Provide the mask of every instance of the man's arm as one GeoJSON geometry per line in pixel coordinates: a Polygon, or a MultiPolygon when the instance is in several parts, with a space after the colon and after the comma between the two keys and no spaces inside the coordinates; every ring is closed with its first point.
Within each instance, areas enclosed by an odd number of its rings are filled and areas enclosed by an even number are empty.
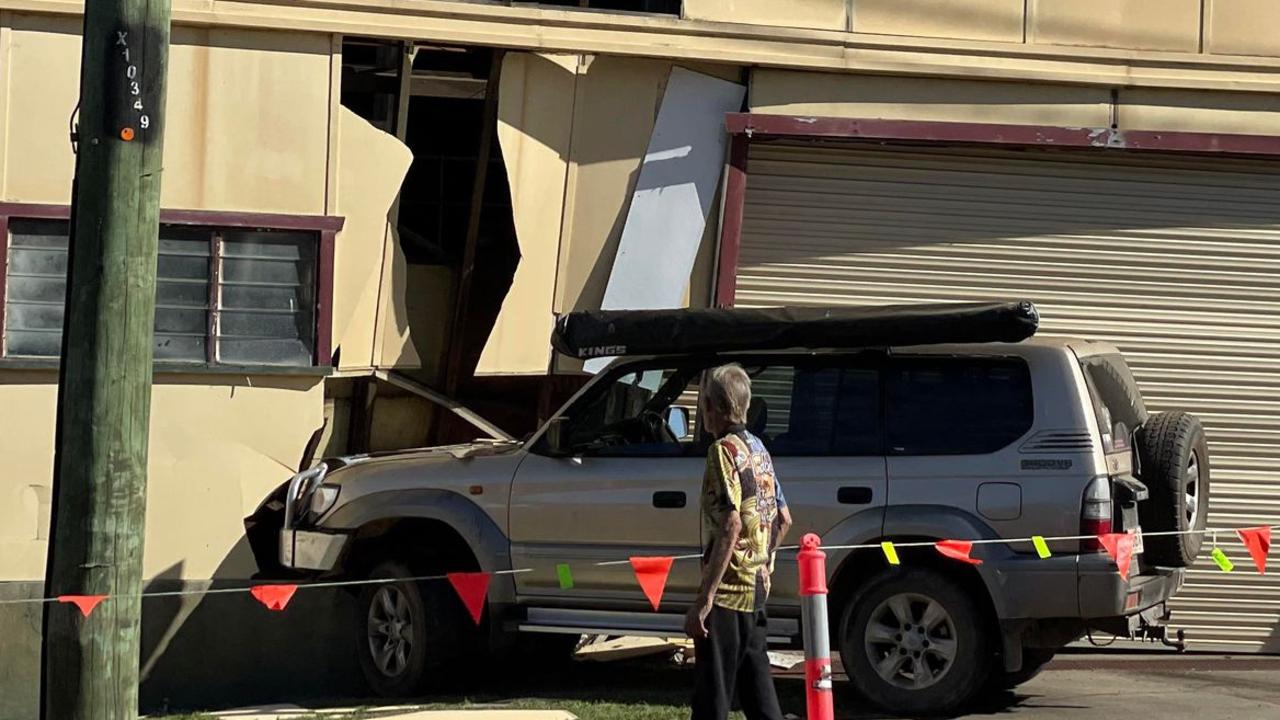
{"type": "Polygon", "coordinates": [[[780,521],[777,533],[771,540],[770,553],[772,554],[782,543],[792,526],[792,518],[788,507],[784,505],[779,509],[780,521]]]}
{"type": "Polygon", "coordinates": [[[741,518],[738,510],[732,510],[725,513],[721,528],[713,545],[708,561],[704,566],[697,600],[686,616],[685,631],[691,638],[700,639],[707,637],[705,621],[711,609],[715,594],[728,567],[732,553],[732,549],[737,542],[742,528],[741,518]]]}

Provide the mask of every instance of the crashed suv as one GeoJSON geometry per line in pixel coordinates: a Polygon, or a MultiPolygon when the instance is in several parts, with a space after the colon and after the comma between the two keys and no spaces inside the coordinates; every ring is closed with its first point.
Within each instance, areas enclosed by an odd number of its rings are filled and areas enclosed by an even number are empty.
{"type": "MultiPolygon", "coordinates": [[[[698,393],[707,369],[729,362],[741,363],[754,381],[748,428],[769,446],[799,533],[815,532],[827,546],[988,539],[1012,540],[974,546],[979,565],[957,563],[923,546],[899,548],[900,564],[891,566],[877,549],[828,552],[832,638],[854,690],[881,707],[905,715],[952,711],[986,688],[1011,687],[1030,678],[1063,646],[1091,632],[1162,638],[1171,599],[1200,548],[1200,533],[1141,535],[1205,527],[1210,463],[1201,423],[1183,412],[1149,414],[1124,358],[1112,345],[1084,340],[1031,338],[1039,318],[1030,302],[1002,304],[894,307],[863,310],[727,310],[575,314],[562,318],[553,344],[574,356],[618,355],[547,423],[523,442],[497,437],[470,444],[326,460],[280,487],[246,523],[262,571],[287,572],[325,579],[385,579],[385,583],[355,586],[359,661],[373,690],[390,696],[415,692],[472,645],[570,654],[578,634],[677,636],[700,579],[697,559],[675,560],[657,613],[651,609],[625,560],[636,555],[698,556],[701,548],[698,495],[708,442],[696,419],[698,393]],[[473,570],[523,570],[492,576],[483,623],[476,627],[448,583],[410,578],[473,570]],[[1135,532],[1135,557],[1125,578],[1094,536],[1135,532]],[[1028,540],[1047,537],[1048,558],[1028,540]],[[563,583],[557,567],[566,563],[573,582],[563,583]]],[[[771,642],[794,645],[800,635],[796,567],[785,548],[777,560],[769,611],[771,642]]]]}

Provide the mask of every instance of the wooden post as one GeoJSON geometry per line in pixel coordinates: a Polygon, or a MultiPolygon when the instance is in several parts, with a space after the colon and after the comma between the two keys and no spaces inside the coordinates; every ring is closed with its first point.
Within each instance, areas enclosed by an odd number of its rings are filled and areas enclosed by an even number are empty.
{"type": "Polygon", "coordinates": [[[54,463],[54,501],[45,588],[47,595],[88,594],[111,596],[86,619],[71,604],[45,604],[42,680],[42,715],[45,720],[132,720],[137,717],[142,564],[165,89],[170,21],[169,0],[96,0],[85,3],[78,139],[54,463]]]}

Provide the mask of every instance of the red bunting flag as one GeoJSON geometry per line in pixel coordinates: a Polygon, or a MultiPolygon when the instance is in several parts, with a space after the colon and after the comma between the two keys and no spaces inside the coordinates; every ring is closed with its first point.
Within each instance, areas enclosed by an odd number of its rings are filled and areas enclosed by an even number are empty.
{"type": "Polygon", "coordinates": [[[75,604],[79,609],[83,617],[88,617],[98,605],[108,597],[107,595],[61,595],[56,597],[57,602],[75,604]]]}
{"type": "Polygon", "coordinates": [[[1100,542],[1114,561],[1121,576],[1127,579],[1129,575],[1135,539],[1134,535],[1129,533],[1110,533],[1098,536],[1100,542]]]}
{"type": "Polygon", "coordinates": [[[469,573],[448,573],[447,578],[466,607],[475,624],[480,624],[486,602],[487,590],[490,582],[491,574],[486,572],[471,572],[469,573]]]}
{"type": "Polygon", "coordinates": [[[673,559],[668,556],[661,557],[629,557],[636,578],[644,593],[650,602],[655,612],[658,610],[673,559]]]}
{"type": "Polygon", "coordinates": [[[283,611],[292,598],[298,587],[296,584],[273,584],[269,585],[257,585],[250,588],[251,595],[269,609],[275,611],[283,611]]]}
{"type": "Polygon", "coordinates": [[[1267,561],[1271,543],[1271,527],[1266,526],[1252,528],[1238,529],[1237,533],[1244,544],[1258,569],[1260,574],[1265,574],[1267,561]]]}
{"type": "Polygon", "coordinates": [[[978,565],[982,564],[982,560],[971,557],[971,553],[973,544],[971,541],[944,540],[935,543],[935,547],[940,554],[949,558],[974,565],[978,565]]]}

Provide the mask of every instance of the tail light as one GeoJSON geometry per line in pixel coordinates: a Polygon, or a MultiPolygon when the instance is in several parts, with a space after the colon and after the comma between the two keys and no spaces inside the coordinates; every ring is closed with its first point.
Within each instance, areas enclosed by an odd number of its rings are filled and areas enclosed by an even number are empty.
{"type": "Polygon", "coordinates": [[[1103,549],[1096,536],[1111,533],[1113,528],[1112,521],[1113,513],[1110,477],[1100,476],[1093,479],[1087,487],[1083,496],[1080,526],[1080,535],[1086,537],[1081,542],[1081,549],[1085,552],[1101,552],[1103,549]]]}

